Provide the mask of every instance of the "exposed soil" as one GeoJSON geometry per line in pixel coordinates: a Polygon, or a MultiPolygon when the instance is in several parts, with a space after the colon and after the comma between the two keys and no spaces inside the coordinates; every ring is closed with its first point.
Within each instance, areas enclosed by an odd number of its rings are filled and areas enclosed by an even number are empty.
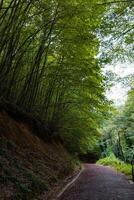
{"type": "Polygon", "coordinates": [[[72,174],[73,170],[73,164],[72,159],[60,142],[59,143],[54,141],[47,143],[42,140],[35,135],[27,124],[17,121],[7,114],[8,113],[4,111],[0,113],[0,200],[43,200],[47,199],[48,200],[48,196],[51,191],[54,191],[56,187],[60,185],[64,179],[72,174]]]}

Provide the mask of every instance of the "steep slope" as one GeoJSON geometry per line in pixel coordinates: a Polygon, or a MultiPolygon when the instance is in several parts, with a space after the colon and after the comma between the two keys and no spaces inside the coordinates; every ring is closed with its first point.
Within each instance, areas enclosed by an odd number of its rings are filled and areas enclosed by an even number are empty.
{"type": "Polygon", "coordinates": [[[52,142],[46,143],[41,139],[36,136],[32,131],[31,127],[28,123],[15,120],[7,111],[1,109],[0,114],[0,200],[12,200],[20,199],[18,200],[43,199],[47,199],[47,195],[52,188],[61,180],[71,173],[74,167],[74,165],[70,156],[59,142],[52,142]]]}

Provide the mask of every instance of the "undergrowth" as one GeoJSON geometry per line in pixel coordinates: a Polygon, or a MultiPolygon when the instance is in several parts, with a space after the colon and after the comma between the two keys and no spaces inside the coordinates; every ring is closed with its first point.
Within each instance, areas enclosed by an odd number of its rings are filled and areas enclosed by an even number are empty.
{"type": "Polygon", "coordinates": [[[129,177],[130,178],[131,178],[132,170],[131,164],[128,164],[122,161],[117,158],[116,158],[114,154],[110,154],[109,156],[101,159],[97,161],[97,164],[100,164],[106,166],[110,166],[112,167],[118,171],[123,173],[129,177]]]}
{"type": "MultiPolygon", "coordinates": [[[[54,149],[46,154],[42,154],[41,152],[36,153],[31,149],[21,149],[15,144],[11,141],[5,138],[0,138],[0,187],[1,185],[0,194],[0,199],[3,200],[31,200],[39,196],[43,193],[46,193],[50,191],[50,189],[62,179],[72,173],[76,164],[77,164],[75,160],[71,159],[71,157],[67,156],[63,150],[63,152],[65,161],[63,158],[58,159],[59,154],[57,148],[52,146],[54,149]],[[56,158],[58,163],[55,163],[56,158]],[[54,152],[55,149],[55,154],[54,152]]],[[[45,150],[49,150],[47,147],[47,145],[45,150]]]]}
{"type": "MultiPolygon", "coordinates": [[[[45,142],[35,135],[30,127],[35,123],[27,120],[26,124],[24,120],[15,120],[15,117],[12,117],[4,111],[1,111],[0,114],[0,200],[24,200],[41,199],[42,194],[46,199],[52,189],[55,187],[67,177],[71,175],[74,171],[78,164],[78,161],[71,157],[64,147],[61,145],[60,141],[52,140],[54,141],[45,142]]],[[[0,107],[1,110],[1,104],[0,107]]]]}

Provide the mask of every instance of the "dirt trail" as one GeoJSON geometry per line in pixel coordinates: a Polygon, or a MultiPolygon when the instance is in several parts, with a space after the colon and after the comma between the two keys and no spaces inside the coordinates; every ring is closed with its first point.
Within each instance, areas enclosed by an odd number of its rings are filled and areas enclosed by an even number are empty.
{"type": "Polygon", "coordinates": [[[83,171],[77,180],[62,194],[58,200],[134,200],[134,184],[130,184],[126,177],[122,174],[115,171],[109,167],[105,167],[93,164],[86,164],[84,165],[84,169],[83,171]]]}

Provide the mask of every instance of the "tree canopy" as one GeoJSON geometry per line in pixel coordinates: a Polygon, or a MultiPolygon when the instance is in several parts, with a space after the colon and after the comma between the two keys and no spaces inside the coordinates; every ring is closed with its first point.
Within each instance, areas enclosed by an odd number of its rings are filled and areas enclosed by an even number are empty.
{"type": "Polygon", "coordinates": [[[1,101],[6,100],[26,111],[32,113],[42,119],[44,123],[50,131],[52,136],[59,134],[71,151],[80,153],[89,151],[94,148],[97,148],[96,144],[100,136],[99,127],[102,119],[106,114],[108,106],[108,102],[105,97],[105,78],[102,72],[102,65],[105,57],[103,53],[99,59],[98,55],[102,46],[101,40],[104,36],[109,39],[109,34],[113,37],[117,36],[120,37],[120,31],[123,26],[123,33],[121,33],[125,38],[124,42],[131,46],[131,37],[133,33],[133,29],[129,31],[131,27],[131,22],[133,7],[133,1],[124,1],[124,6],[121,1],[85,0],[26,0],[2,0],[0,3],[0,97],[1,101]],[[122,22],[120,29],[114,31],[122,22]],[[126,20],[127,12],[129,15],[126,20]],[[129,19],[129,23],[125,22],[129,19]]]}

